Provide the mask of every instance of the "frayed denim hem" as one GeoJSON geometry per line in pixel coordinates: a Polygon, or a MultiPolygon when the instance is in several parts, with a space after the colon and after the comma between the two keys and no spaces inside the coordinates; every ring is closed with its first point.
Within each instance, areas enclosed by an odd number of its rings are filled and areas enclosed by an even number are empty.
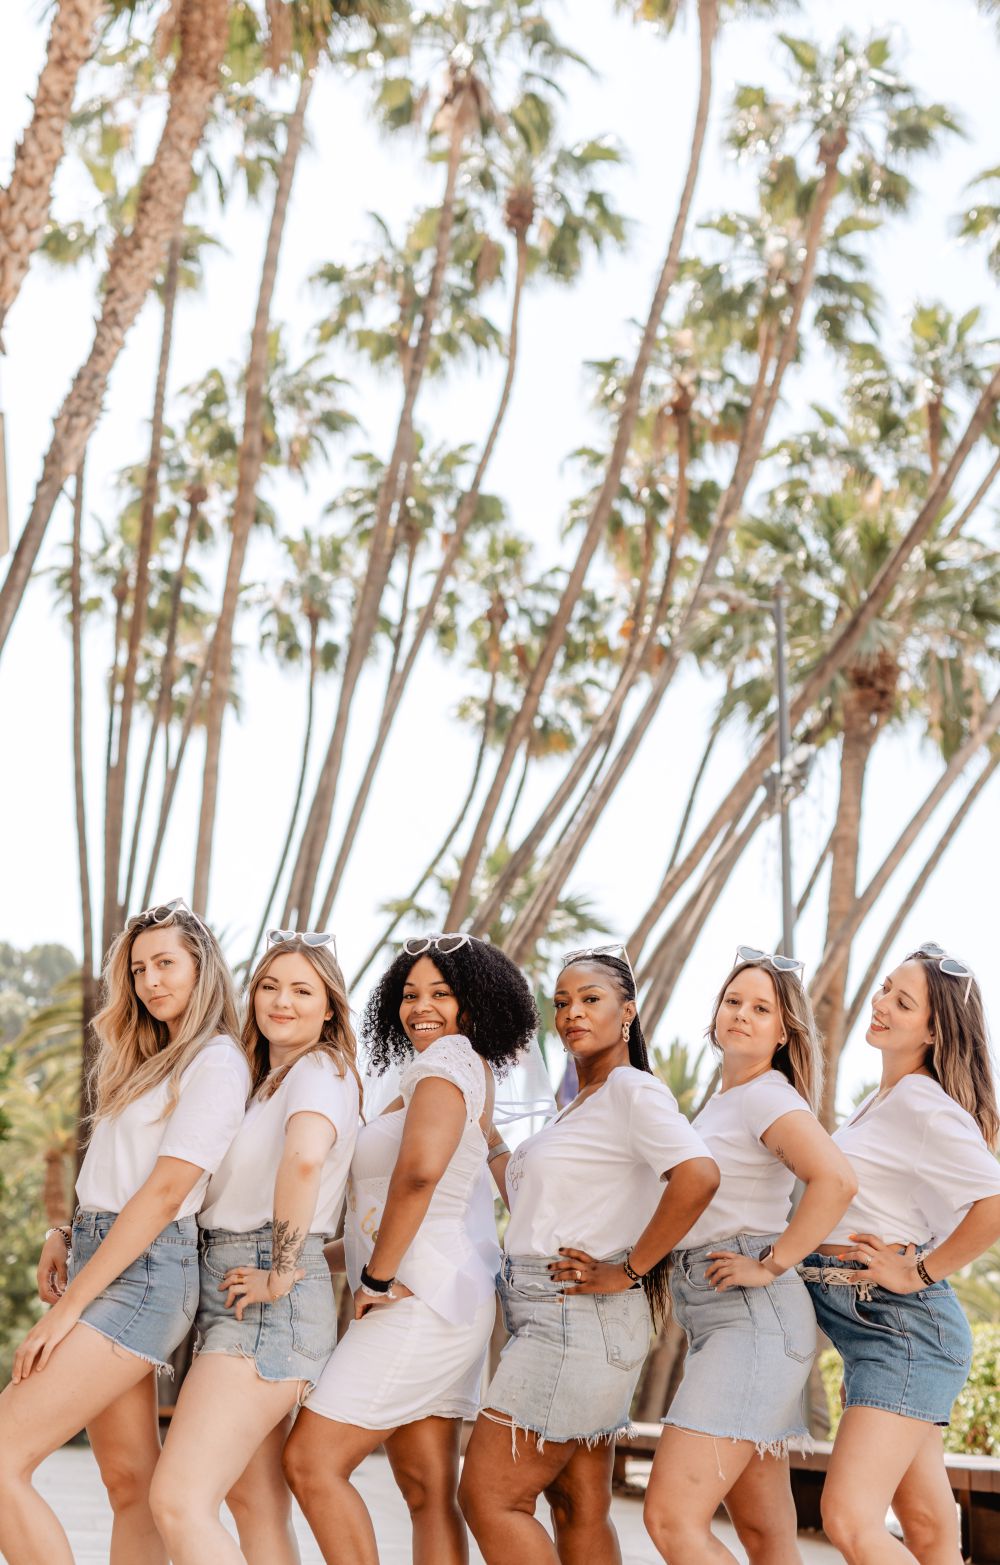
{"type": "Polygon", "coordinates": [[[509,1427],[511,1431],[512,1460],[517,1461],[516,1439],[518,1434],[534,1436],[537,1451],[542,1452],[547,1442],[560,1444],[574,1442],[584,1445],[589,1450],[600,1444],[609,1444],[634,1434],[634,1427],[628,1420],[612,1428],[596,1431],[586,1435],[553,1436],[545,1430],[521,1422],[511,1410],[503,1407],[480,1408],[479,1416],[502,1427],[509,1427]]]}
{"type": "Polygon", "coordinates": [[[118,1338],[92,1322],[81,1318],[79,1323],[93,1330],[123,1352],[148,1364],[155,1370],[157,1377],[163,1375],[172,1381],[174,1377],[174,1368],[167,1362],[161,1361],[136,1349],[130,1347],[118,1338]]]}
{"type": "Polygon", "coordinates": [[[683,1432],[714,1440],[727,1440],[734,1444],[744,1441],[753,1444],[756,1455],[761,1458],[768,1456],[780,1459],[787,1457],[791,1445],[800,1450],[811,1453],[815,1448],[815,1444],[809,1432],[803,1429],[792,1430],[783,1436],[771,1440],[757,1439],[747,1435],[732,1434],[727,1431],[696,1429],[688,1425],[672,1419],[668,1416],[660,1420],[661,1425],[676,1428],[683,1432]]]}
{"type": "Polygon", "coordinates": [[[300,1388],[296,1400],[296,1406],[301,1408],[319,1381],[300,1375],[283,1375],[273,1376],[265,1375],[260,1369],[254,1354],[240,1346],[225,1348],[204,1347],[200,1342],[196,1342],[192,1355],[192,1359],[205,1355],[235,1356],[252,1364],[259,1379],[267,1384],[281,1384],[289,1382],[297,1382],[300,1388]]]}

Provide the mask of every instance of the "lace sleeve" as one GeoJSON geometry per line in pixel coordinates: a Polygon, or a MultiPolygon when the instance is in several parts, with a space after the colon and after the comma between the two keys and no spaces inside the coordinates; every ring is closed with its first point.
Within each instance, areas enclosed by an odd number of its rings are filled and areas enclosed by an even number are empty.
{"type": "Polygon", "coordinates": [[[408,1106],[418,1081],[430,1077],[438,1077],[450,1081],[462,1091],[466,1106],[467,1122],[472,1123],[481,1119],[485,1106],[486,1086],[483,1065],[467,1039],[460,1035],[452,1035],[437,1040],[410,1062],[401,1073],[399,1087],[404,1103],[408,1106]]]}

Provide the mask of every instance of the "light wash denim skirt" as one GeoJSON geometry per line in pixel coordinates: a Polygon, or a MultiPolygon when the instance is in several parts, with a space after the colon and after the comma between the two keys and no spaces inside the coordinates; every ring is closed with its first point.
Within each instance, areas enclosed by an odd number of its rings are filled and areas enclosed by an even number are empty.
{"type": "Polygon", "coordinates": [[[942,1281],[912,1294],[900,1295],[871,1284],[833,1284],[829,1273],[848,1274],[863,1268],[863,1263],[817,1254],[808,1255],[802,1263],[819,1324],[840,1353],[844,1363],[845,1407],[865,1405],[947,1428],[953,1404],[963,1388],[971,1366],[972,1340],[969,1324],[949,1283],[942,1281]],[[828,1273],[826,1279],[807,1276],[813,1271],[828,1273]]]}
{"type": "MultiPolygon", "coordinates": [[[[196,1217],[190,1216],[168,1224],[145,1251],[82,1311],[81,1321],[123,1349],[152,1364],[157,1371],[173,1375],[168,1359],[183,1341],[194,1322],[198,1301],[198,1241],[196,1217]]],[[[74,1276],[93,1256],[116,1220],[116,1213],[78,1210],[73,1221],[69,1273],[74,1276]]]]}
{"type": "Polygon", "coordinates": [[[628,1428],[631,1403],[639,1374],[649,1349],[652,1327],[649,1308],[643,1289],[631,1289],[622,1293],[562,1296],[563,1283],[552,1280],[547,1267],[560,1258],[504,1256],[497,1282],[503,1315],[510,1338],[502,1350],[501,1361],[482,1402],[483,1408],[510,1416],[513,1429],[535,1433],[539,1443],[581,1440],[589,1445],[610,1440],[628,1428]]]}
{"type": "Polygon", "coordinates": [[[806,1435],[805,1391],[817,1344],[816,1319],[807,1289],[794,1270],[787,1271],[770,1285],[717,1291],[705,1276],[711,1251],[727,1250],[754,1257],[777,1237],[740,1234],[691,1249],[672,1252],[671,1293],[675,1316],[689,1340],[683,1378],[663,1423],[719,1438],[753,1441],[760,1454],[783,1455],[790,1437],[806,1435]]]}
{"type": "Polygon", "coordinates": [[[247,1305],[241,1322],[236,1318],[235,1307],[225,1307],[226,1291],[219,1288],[223,1278],[234,1267],[269,1270],[271,1263],[272,1231],[270,1224],[245,1233],[217,1230],[201,1230],[201,1290],[196,1322],[197,1336],[196,1353],[224,1353],[252,1360],[259,1377],[267,1381],[303,1380],[308,1391],[314,1387],[336,1343],[337,1317],[331,1278],[323,1253],[324,1235],[309,1234],[298,1267],[307,1273],[282,1300],[247,1305]]]}

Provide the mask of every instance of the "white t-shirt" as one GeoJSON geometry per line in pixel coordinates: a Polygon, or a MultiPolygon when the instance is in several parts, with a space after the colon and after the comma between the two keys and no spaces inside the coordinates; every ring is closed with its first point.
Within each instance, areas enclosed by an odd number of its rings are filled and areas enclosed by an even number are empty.
{"type": "Polygon", "coordinates": [[[293,1115],[302,1111],[320,1114],[331,1122],[337,1134],[324,1162],[310,1233],[334,1234],[341,1215],[348,1174],[359,1126],[359,1095],[356,1080],[348,1069],[342,1077],[334,1060],[323,1051],[310,1052],[295,1063],[270,1097],[256,1096],[248,1106],[244,1120],[211,1180],[198,1223],[206,1229],[247,1233],[272,1222],[275,1181],[283,1153],[287,1125],[293,1115]]]}
{"type": "Polygon", "coordinates": [[[596,1259],[605,1259],[631,1246],[646,1227],[662,1195],[662,1176],[684,1161],[710,1155],[704,1143],[681,1114],[670,1090],[653,1075],[628,1066],[615,1067],[602,1087],[571,1111],[565,1112],[517,1147],[507,1166],[506,1183],[512,1211],[504,1242],[508,1255],[549,1256],[565,1246],[582,1249],[596,1259]]]}
{"type": "Polygon", "coordinates": [[[243,1119],[250,1082],[249,1066],[241,1049],[230,1039],[221,1035],[204,1045],[180,1076],[177,1104],[167,1118],[162,1117],[168,1101],[168,1083],[162,1082],[125,1107],[119,1114],[103,1116],[96,1124],[76,1184],[78,1203],[83,1210],[119,1212],[150,1176],[159,1157],[173,1157],[196,1165],[205,1171],[175,1215],[175,1220],[199,1212],[211,1174],[218,1168],[243,1119]]]}
{"type": "Polygon", "coordinates": [[[1000,1164],[989,1150],[974,1119],[931,1077],[908,1073],[876,1104],[872,1093],[832,1138],[849,1160],[858,1180],[859,1192],[826,1242],[846,1244],[851,1234],[870,1233],[889,1243],[937,1244],[947,1238],[977,1200],[1000,1194],[1000,1164]]]}
{"type": "Polygon", "coordinates": [[[677,1247],[694,1248],[742,1233],[761,1235],[778,1233],[786,1226],[795,1179],[791,1171],[770,1152],[760,1139],[780,1117],[793,1112],[811,1112],[807,1103],[780,1071],[771,1070],[746,1083],[716,1093],[692,1123],[720,1167],[721,1181],[715,1197],[677,1247]]]}

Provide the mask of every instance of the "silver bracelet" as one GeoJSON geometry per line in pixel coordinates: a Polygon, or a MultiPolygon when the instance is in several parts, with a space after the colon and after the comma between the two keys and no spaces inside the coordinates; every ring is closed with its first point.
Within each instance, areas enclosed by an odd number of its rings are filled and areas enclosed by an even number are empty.
{"type": "Polygon", "coordinates": [[[488,1164],[495,1160],[498,1156],[510,1155],[510,1149],[502,1138],[494,1147],[488,1150],[487,1161],[488,1164]]]}

